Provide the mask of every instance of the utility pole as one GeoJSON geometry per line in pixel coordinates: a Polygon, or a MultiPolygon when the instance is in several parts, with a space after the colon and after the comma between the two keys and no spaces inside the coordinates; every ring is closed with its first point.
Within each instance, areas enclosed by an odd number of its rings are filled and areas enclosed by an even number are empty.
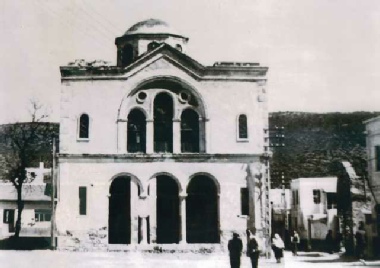
{"type": "Polygon", "coordinates": [[[52,212],[51,219],[51,249],[55,249],[56,248],[55,237],[55,206],[56,186],[56,179],[55,181],[56,173],[56,141],[54,137],[53,140],[52,159],[51,179],[52,190],[51,193],[51,214],[52,212]]]}

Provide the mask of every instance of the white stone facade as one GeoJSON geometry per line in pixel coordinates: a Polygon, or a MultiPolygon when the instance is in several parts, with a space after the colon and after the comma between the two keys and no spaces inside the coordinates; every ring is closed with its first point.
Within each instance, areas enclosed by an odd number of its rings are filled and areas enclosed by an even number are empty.
{"type": "MultiPolygon", "coordinates": [[[[166,247],[189,248],[205,246],[224,248],[233,230],[245,236],[246,230],[255,228],[261,237],[269,235],[270,218],[269,199],[269,172],[266,163],[268,146],[265,131],[268,127],[268,116],[266,94],[266,67],[261,67],[257,64],[218,64],[212,67],[203,66],[168,44],[160,43],[159,47],[144,53],[125,66],[105,67],[62,67],[59,170],[58,183],[58,200],[56,216],[59,248],[86,248],[104,250],[119,248],[139,248],[159,246],[166,247]],[[159,108],[159,97],[168,99],[173,107],[163,113],[159,108]],[[161,112],[166,116],[170,114],[170,124],[164,123],[162,132],[157,132],[160,127],[158,120],[161,112]],[[184,114],[188,112],[196,117],[196,126],[186,126],[184,114]],[[87,132],[81,137],[81,115],[88,115],[87,132]],[[117,231],[114,226],[121,226],[116,217],[122,217],[128,228],[117,231]],[[144,118],[140,123],[132,124],[133,111],[144,118]],[[127,216],[118,212],[120,200],[125,203],[127,216]],[[157,214],[165,214],[166,204],[174,214],[166,218],[157,214]],[[185,141],[186,133],[195,133],[194,139],[185,141]],[[158,147],[162,135],[169,139],[162,141],[163,148],[158,147]],[[117,189],[124,181],[127,190],[117,189]],[[199,229],[202,224],[211,230],[205,231],[199,229]],[[165,223],[174,226],[172,230],[165,228],[165,223]],[[118,240],[120,233],[128,237],[118,240]],[[164,189],[174,184],[173,190],[164,189]],[[245,199],[243,191],[250,194],[245,199]],[[204,217],[203,223],[197,217],[204,217]]],[[[150,38],[155,39],[156,32],[150,38]]]]}

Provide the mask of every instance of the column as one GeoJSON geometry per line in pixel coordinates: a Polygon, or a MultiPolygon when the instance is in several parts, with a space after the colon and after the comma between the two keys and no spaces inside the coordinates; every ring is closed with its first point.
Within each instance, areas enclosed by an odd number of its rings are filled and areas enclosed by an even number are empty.
{"type": "Polygon", "coordinates": [[[152,119],[147,119],[146,122],[146,153],[148,154],[152,154],[154,151],[154,123],[152,119]]]}
{"type": "Polygon", "coordinates": [[[181,223],[181,231],[180,244],[185,244],[187,243],[186,238],[186,199],[187,195],[185,194],[179,196],[180,202],[181,223]]]}
{"type": "Polygon", "coordinates": [[[207,152],[206,147],[207,140],[206,137],[206,119],[201,117],[199,119],[199,152],[203,153],[207,152]]]}
{"type": "Polygon", "coordinates": [[[137,185],[131,181],[131,188],[130,192],[131,200],[131,244],[138,244],[138,210],[137,212],[139,203],[138,202],[138,192],[137,185]]]}
{"type": "Polygon", "coordinates": [[[147,241],[147,216],[143,216],[142,218],[141,216],[141,242],[140,244],[144,245],[148,244],[147,241]]]}
{"type": "Polygon", "coordinates": [[[181,153],[181,121],[178,119],[173,119],[173,153],[176,154],[181,153]]]}
{"type": "Polygon", "coordinates": [[[117,149],[118,153],[126,153],[127,151],[127,120],[123,120],[121,119],[117,121],[117,149]]]}
{"type": "Polygon", "coordinates": [[[150,218],[149,216],[150,230],[150,242],[152,243],[156,243],[157,239],[157,198],[156,194],[157,190],[156,191],[157,186],[157,182],[156,178],[150,181],[149,188],[150,186],[149,204],[150,218]]]}

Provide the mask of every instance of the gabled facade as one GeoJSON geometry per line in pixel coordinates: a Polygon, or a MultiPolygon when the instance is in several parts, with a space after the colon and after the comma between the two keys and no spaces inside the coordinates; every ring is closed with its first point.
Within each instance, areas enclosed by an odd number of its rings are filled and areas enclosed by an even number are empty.
{"type": "Polygon", "coordinates": [[[97,62],[90,63],[78,62],[61,68],[61,102],[58,201],[56,220],[58,229],[58,248],[116,249],[157,246],[186,248],[199,244],[223,248],[234,230],[245,236],[247,228],[256,230],[263,239],[269,236],[270,217],[269,200],[269,173],[266,165],[268,116],[267,106],[266,75],[268,69],[256,63],[217,63],[213,66],[204,66],[185,54],[188,39],[176,33],[165,22],[150,19],[133,25],[122,37],[116,38],[117,54],[117,67],[97,62]]]}

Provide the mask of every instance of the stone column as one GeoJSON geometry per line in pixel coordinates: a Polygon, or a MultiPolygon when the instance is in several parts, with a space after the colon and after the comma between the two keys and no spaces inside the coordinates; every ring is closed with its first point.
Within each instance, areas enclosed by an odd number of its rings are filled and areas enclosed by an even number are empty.
{"type": "Polygon", "coordinates": [[[183,194],[179,196],[180,202],[180,206],[181,224],[181,229],[180,244],[185,244],[187,243],[186,238],[186,199],[187,195],[185,194],[183,194]]]}
{"type": "Polygon", "coordinates": [[[143,217],[141,217],[141,240],[140,244],[145,245],[149,244],[147,242],[147,232],[148,234],[147,229],[148,231],[147,226],[147,218],[149,217],[145,216],[143,217]]]}
{"type": "Polygon", "coordinates": [[[118,153],[126,153],[127,151],[127,120],[125,120],[119,119],[117,122],[117,149],[118,153]]]}
{"type": "Polygon", "coordinates": [[[202,153],[206,152],[207,141],[206,134],[206,122],[205,118],[200,117],[199,120],[199,151],[202,153]]]}
{"type": "Polygon", "coordinates": [[[156,178],[150,181],[149,187],[150,187],[149,203],[150,219],[149,217],[150,227],[150,242],[152,243],[156,243],[157,239],[157,198],[156,194],[157,190],[157,182],[156,178]]]}
{"type": "Polygon", "coordinates": [[[131,203],[131,244],[138,244],[138,210],[137,212],[138,206],[138,192],[137,185],[131,181],[130,193],[131,203]]]}
{"type": "Polygon", "coordinates": [[[178,119],[173,119],[173,153],[176,154],[181,153],[181,121],[178,119]]]}
{"type": "Polygon", "coordinates": [[[146,122],[146,153],[148,154],[152,154],[154,151],[154,123],[152,119],[147,119],[146,122]]]}

